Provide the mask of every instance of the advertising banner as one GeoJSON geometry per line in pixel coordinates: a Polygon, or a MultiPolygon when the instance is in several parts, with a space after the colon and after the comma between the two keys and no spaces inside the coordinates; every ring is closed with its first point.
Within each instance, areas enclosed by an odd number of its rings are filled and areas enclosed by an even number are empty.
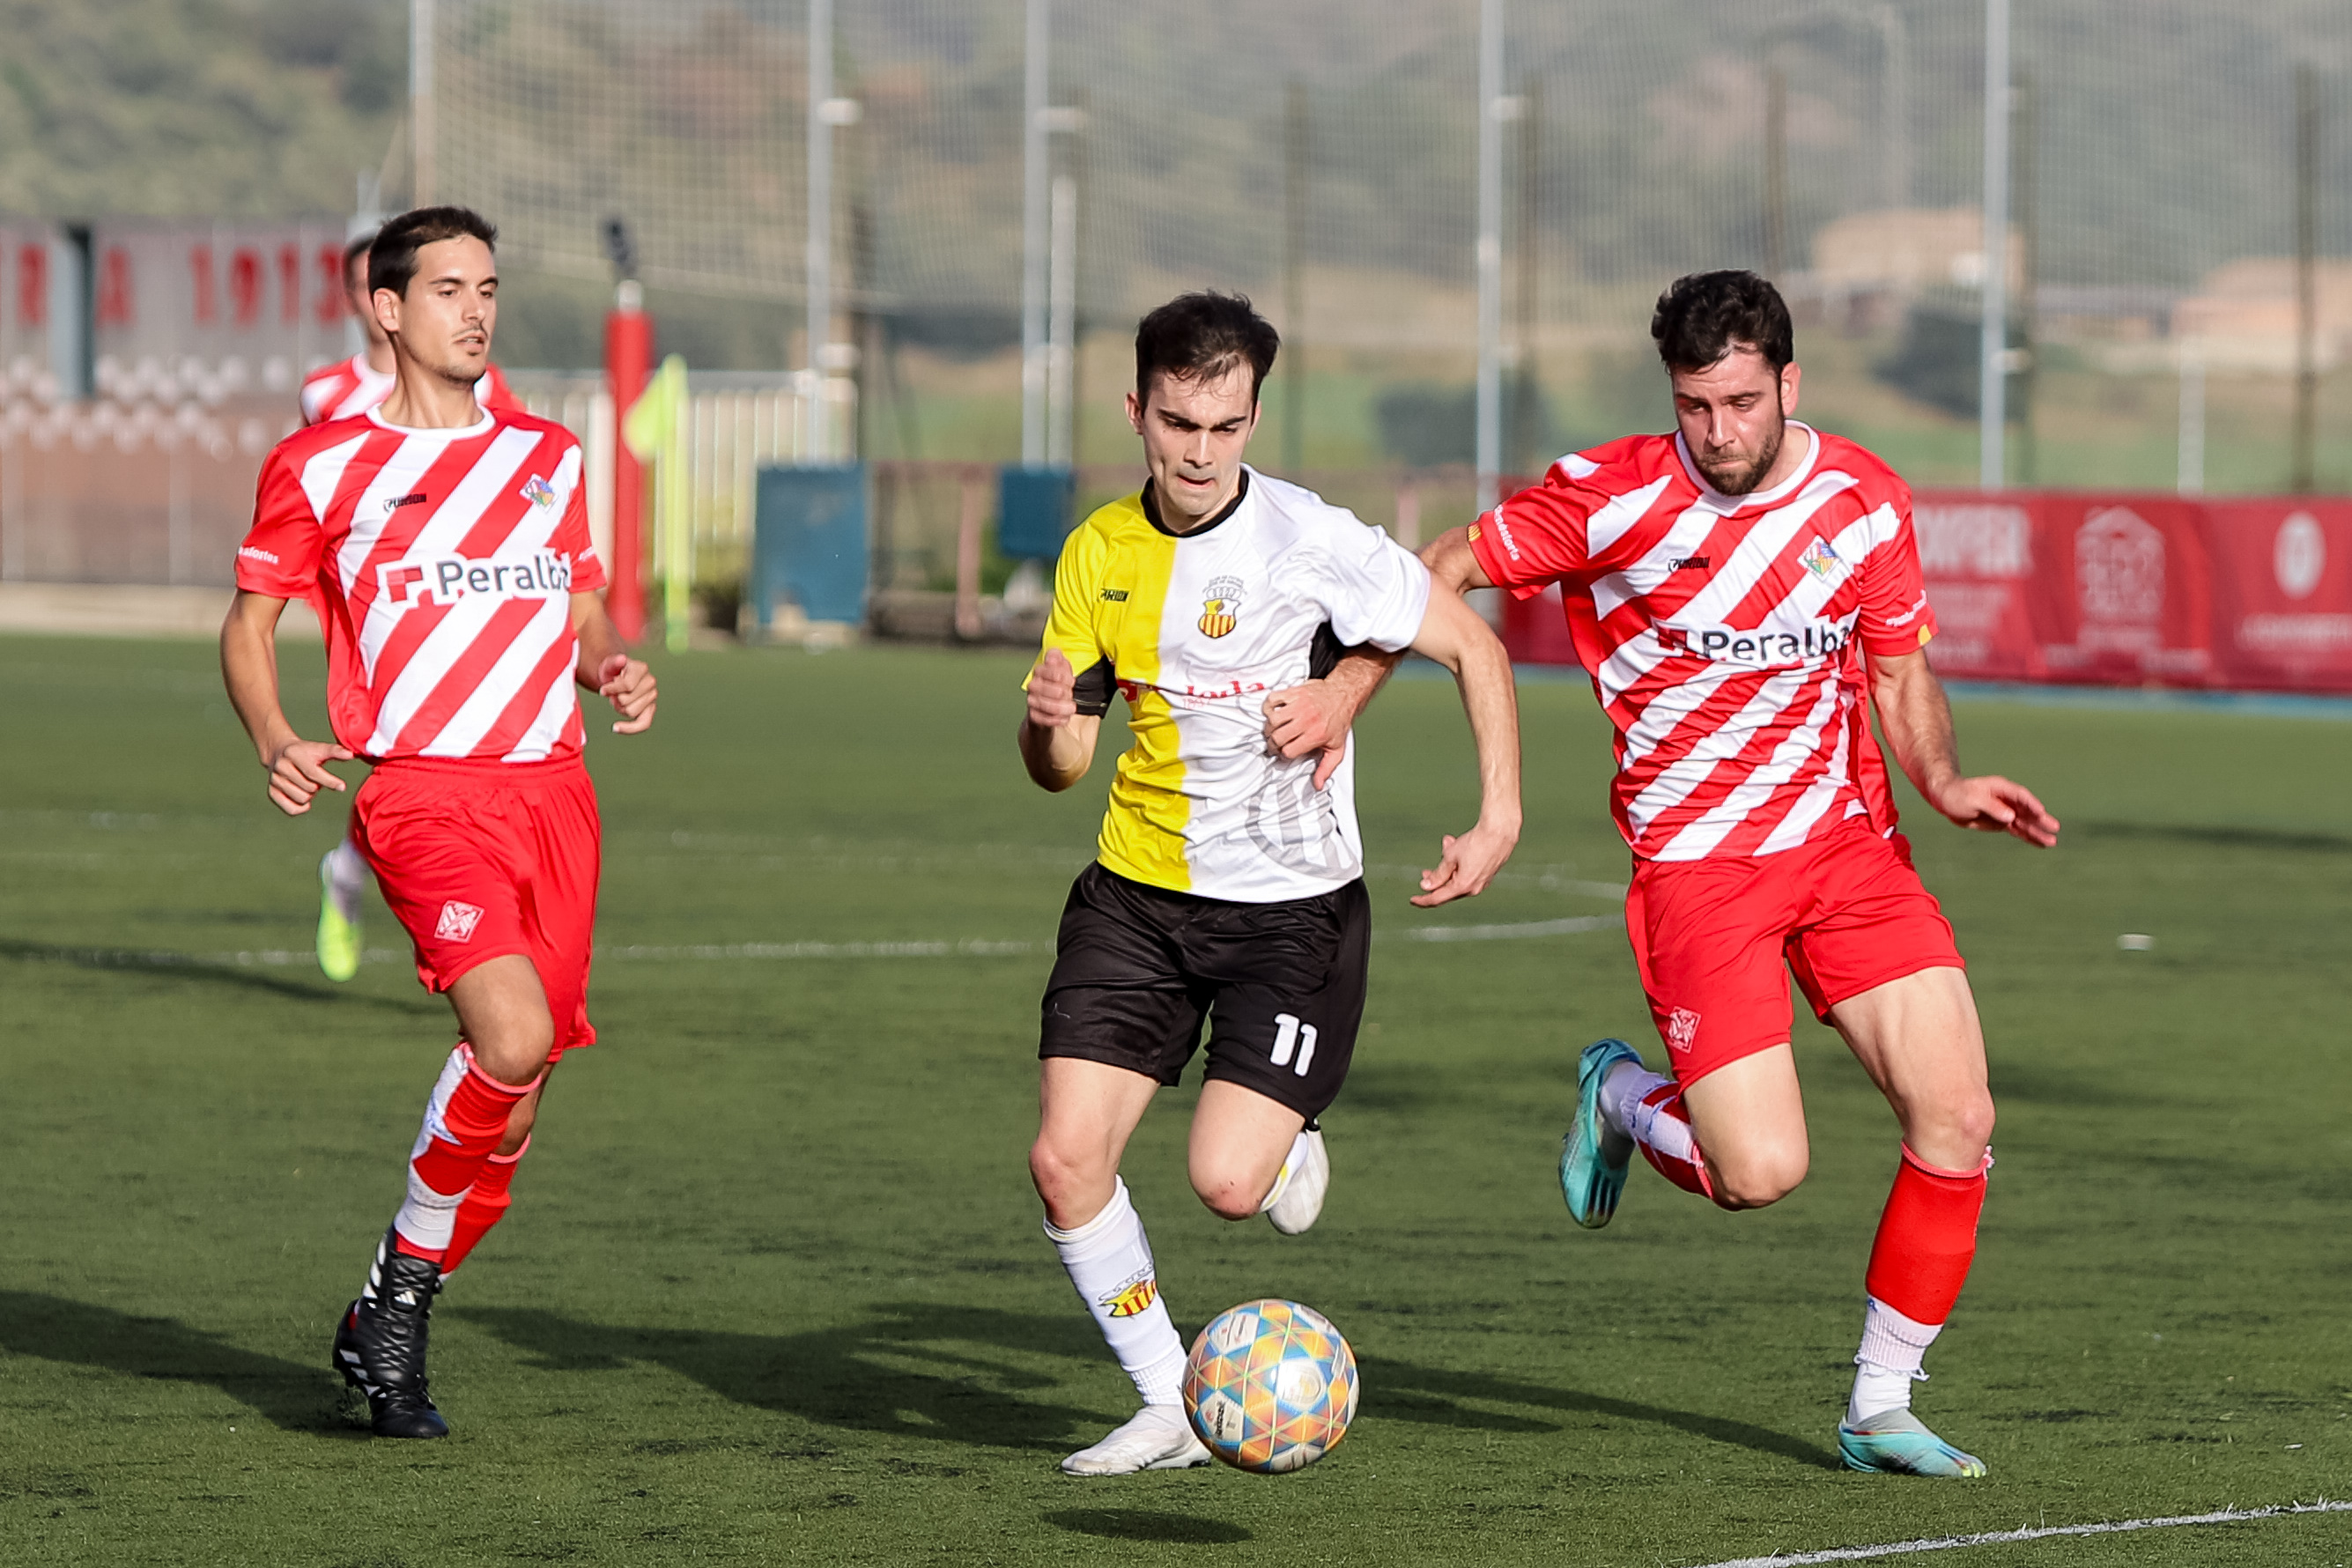
{"type": "Polygon", "coordinates": [[[2213,563],[2214,645],[2228,685],[2253,689],[2352,692],[2352,502],[2307,498],[2207,502],[2208,552],[2213,563]]]}

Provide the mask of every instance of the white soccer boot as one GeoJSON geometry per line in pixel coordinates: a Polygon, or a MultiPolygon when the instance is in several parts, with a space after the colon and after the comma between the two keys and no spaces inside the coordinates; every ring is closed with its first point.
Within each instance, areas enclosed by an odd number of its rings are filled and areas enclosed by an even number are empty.
{"type": "Polygon", "coordinates": [[[1322,1131],[1318,1125],[1307,1127],[1275,1184],[1264,1210],[1276,1230],[1286,1235],[1298,1235],[1311,1228],[1318,1219],[1330,1181],[1330,1166],[1322,1131]]]}
{"type": "Polygon", "coordinates": [[[1149,1469],[1181,1469],[1210,1462],[1213,1455],[1195,1435],[1181,1405],[1146,1405],[1137,1415],[1094,1445],[1067,1456],[1060,1466],[1064,1473],[1075,1476],[1109,1476],[1131,1474],[1149,1469]]]}

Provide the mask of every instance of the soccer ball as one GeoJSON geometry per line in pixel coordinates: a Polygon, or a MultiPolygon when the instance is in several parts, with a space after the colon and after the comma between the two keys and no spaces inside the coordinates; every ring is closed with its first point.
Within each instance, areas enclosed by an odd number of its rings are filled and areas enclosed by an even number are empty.
{"type": "Polygon", "coordinates": [[[1310,1465],[1340,1444],[1356,1412],[1360,1383],[1353,1352],[1335,1326],[1319,1313],[1297,1302],[1270,1299],[1244,1303],[1221,1313],[1203,1329],[1190,1351],[1182,1391],[1185,1408],[1194,1431],[1217,1458],[1238,1468],[1263,1474],[1284,1474],[1310,1465]]]}

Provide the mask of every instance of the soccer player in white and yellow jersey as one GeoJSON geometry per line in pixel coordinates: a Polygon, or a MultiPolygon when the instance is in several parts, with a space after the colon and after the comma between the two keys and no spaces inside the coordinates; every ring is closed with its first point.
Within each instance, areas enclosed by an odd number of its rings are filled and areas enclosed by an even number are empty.
{"type": "Polygon", "coordinates": [[[1349,759],[1285,761],[1268,739],[1268,701],[1329,668],[1348,646],[1417,651],[1449,668],[1460,684],[1481,761],[1481,816],[1422,879],[1423,907],[1479,893],[1511,854],[1520,826],[1517,718],[1508,658],[1484,621],[1393,540],[1307,491],[1249,469],[1242,461],[1279,339],[1243,298],[1192,293],[1152,311],[1139,327],[1137,386],[1126,404],[1151,475],[1143,490],[1099,509],[1065,543],[1044,648],[1031,677],[1019,750],[1034,782],[1059,792],[1087,775],[1112,693],[1126,697],[1134,744],[1118,761],[1097,860],[1072,888],[1043,1005],[1041,1124],[1030,1164],[1060,1260],[1144,1402],[1139,1415],[1062,1464],[1069,1474],[1106,1476],[1206,1462],[1178,1401],[1185,1353],[1160,1293],[1149,1243],[1118,1171],[1125,1144],[1159,1087],[1175,1084],[1209,1024],[1206,1077],[1190,1135],[1190,1179],[1205,1205],[1228,1220],[1265,1214],[1284,1233],[1305,1231],[1319,1215],[1329,1170],[1317,1121],[1345,1079],[1363,1005],[1370,925],[1349,759]]]}

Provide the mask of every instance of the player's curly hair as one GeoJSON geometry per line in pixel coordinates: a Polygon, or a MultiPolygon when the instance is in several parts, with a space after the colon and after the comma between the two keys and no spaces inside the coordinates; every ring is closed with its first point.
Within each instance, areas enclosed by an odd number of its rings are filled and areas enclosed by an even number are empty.
{"type": "Polygon", "coordinates": [[[1793,329],[1790,312],[1779,290],[1769,280],[1747,270],[1719,270],[1678,278],[1658,299],[1650,329],[1663,362],[1669,370],[1704,370],[1718,363],[1736,347],[1748,347],[1760,353],[1776,375],[1793,360],[1793,329]]]}
{"type": "Polygon", "coordinates": [[[417,252],[425,245],[470,236],[495,250],[498,229],[484,217],[467,206],[444,205],[414,209],[392,219],[379,231],[369,248],[369,285],[371,292],[387,289],[403,296],[415,272],[417,252]]]}
{"type": "Polygon", "coordinates": [[[1253,403],[1274,363],[1279,347],[1279,335],[1243,295],[1202,291],[1181,295],[1144,316],[1136,333],[1138,401],[1148,403],[1154,374],[1164,374],[1181,379],[1216,379],[1246,361],[1253,372],[1253,403]]]}

